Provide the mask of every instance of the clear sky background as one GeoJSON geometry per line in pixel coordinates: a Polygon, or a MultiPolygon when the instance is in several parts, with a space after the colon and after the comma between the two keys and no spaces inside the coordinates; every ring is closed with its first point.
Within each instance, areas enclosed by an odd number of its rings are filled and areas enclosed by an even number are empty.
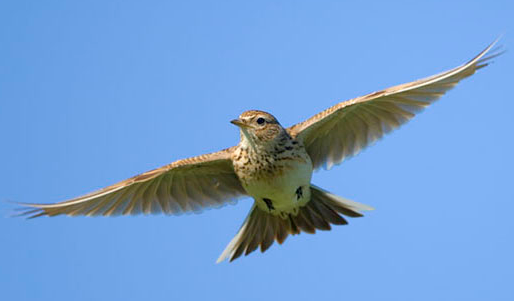
{"type": "Polygon", "coordinates": [[[291,237],[281,246],[275,245],[263,255],[257,252],[231,263],[215,264],[215,260],[240,227],[253,201],[247,199],[221,209],[180,216],[148,216],[105,218],[42,218],[31,220],[9,217],[14,206],[4,201],[54,202],[86,193],[181,158],[218,150],[238,143],[239,133],[229,121],[248,108],[271,111],[285,126],[292,125],[337,102],[455,67],[473,57],[502,33],[501,44],[512,50],[514,32],[513,1],[366,1],[352,3],[339,1],[28,1],[0,1],[0,300],[455,300],[514,300],[514,197],[513,186],[513,57],[510,51],[460,85],[412,121],[344,164],[315,174],[313,182],[334,193],[376,207],[373,212],[329,232],[291,237]]]}

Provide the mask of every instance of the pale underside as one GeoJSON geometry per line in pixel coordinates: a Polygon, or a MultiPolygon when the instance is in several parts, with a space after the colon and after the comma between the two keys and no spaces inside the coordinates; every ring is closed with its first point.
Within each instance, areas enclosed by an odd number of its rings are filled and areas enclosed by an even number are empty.
{"type": "Polygon", "coordinates": [[[253,197],[258,207],[262,210],[271,214],[285,216],[290,213],[296,214],[299,207],[304,206],[310,199],[310,188],[312,173],[312,163],[309,156],[302,145],[298,144],[293,145],[290,137],[287,139],[290,144],[290,150],[282,149],[279,154],[271,155],[278,146],[272,146],[271,149],[264,149],[260,151],[251,151],[252,145],[243,135],[240,145],[252,153],[246,155],[253,157],[255,162],[260,162],[249,170],[242,168],[249,165],[248,159],[237,160],[242,150],[235,150],[233,158],[233,163],[236,173],[240,179],[243,187],[248,194],[253,197]]]}
{"type": "Polygon", "coordinates": [[[255,199],[259,208],[272,214],[291,213],[296,213],[298,208],[305,205],[310,199],[310,192],[309,188],[312,174],[312,166],[309,162],[303,164],[299,163],[286,167],[283,174],[270,178],[264,178],[261,180],[253,182],[248,185],[243,185],[248,194],[255,199]],[[274,209],[270,210],[262,200],[265,198],[271,200],[274,209]],[[296,192],[302,186],[302,193],[299,197],[296,192]]]}

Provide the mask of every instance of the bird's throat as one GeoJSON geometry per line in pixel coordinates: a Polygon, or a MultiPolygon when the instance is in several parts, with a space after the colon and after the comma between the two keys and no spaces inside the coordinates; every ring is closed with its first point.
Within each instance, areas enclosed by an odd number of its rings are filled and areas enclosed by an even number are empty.
{"type": "Polygon", "coordinates": [[[257,146],[255,142],[248,131],[247,129],[241,128],[241,144],[250,148],[255,152],[258,152],[258,150],[257,146]]]}

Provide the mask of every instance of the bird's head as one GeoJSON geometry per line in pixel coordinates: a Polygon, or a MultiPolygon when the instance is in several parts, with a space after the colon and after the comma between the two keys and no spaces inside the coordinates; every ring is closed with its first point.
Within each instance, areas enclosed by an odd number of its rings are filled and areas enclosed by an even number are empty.
{"type": "Polygon", "coordinates": [[[286,132],[284,128],[280,124],[273,115],[263,111],[253,110],[242,112],[238,119],[231,120],[231,123],[239,127],[241,134],[241,141],[247,140],[251,143],[262,145],[274,140],[286,132]]]}

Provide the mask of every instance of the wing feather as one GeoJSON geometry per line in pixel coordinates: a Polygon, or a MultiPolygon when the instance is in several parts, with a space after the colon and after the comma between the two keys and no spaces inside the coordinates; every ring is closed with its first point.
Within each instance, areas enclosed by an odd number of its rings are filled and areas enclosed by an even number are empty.
{"type": "Polygon", "coordinates": [[[52,204],[21,204],[26,206],[24,214],[34,217],[45,215],[52,216],[63,214],[72,216],[83,215],[92,216],[105,215],[103,216],[146,214],[155,213],[176,214],[193,211],[197,212],[209,207],[218,207],[227,202],[246,195],[234,171],[230,157],[233,147],[218,152],[180,160],[157,169],[152,170],[83,196],[66,201],[52,204]]]}
{"type": "Polygon", "coordinates": [[[486,57],[497,41],[496,40],[474,58],[465,64],[455,68],[426,78],[392,87],[339,103],[321,112],[310,118],[287,129],[292,136],[302,140],[312,160],[315,169],[325,166],[327,169],[358,153],[364,148],[382,137],[387,133],[405,123],[425,108],[438,99],[463,79],[472,75],[477,70],[487,65],[491,59],[501,54],[498,48],[492,50],[492,54],[486,57]]]}

